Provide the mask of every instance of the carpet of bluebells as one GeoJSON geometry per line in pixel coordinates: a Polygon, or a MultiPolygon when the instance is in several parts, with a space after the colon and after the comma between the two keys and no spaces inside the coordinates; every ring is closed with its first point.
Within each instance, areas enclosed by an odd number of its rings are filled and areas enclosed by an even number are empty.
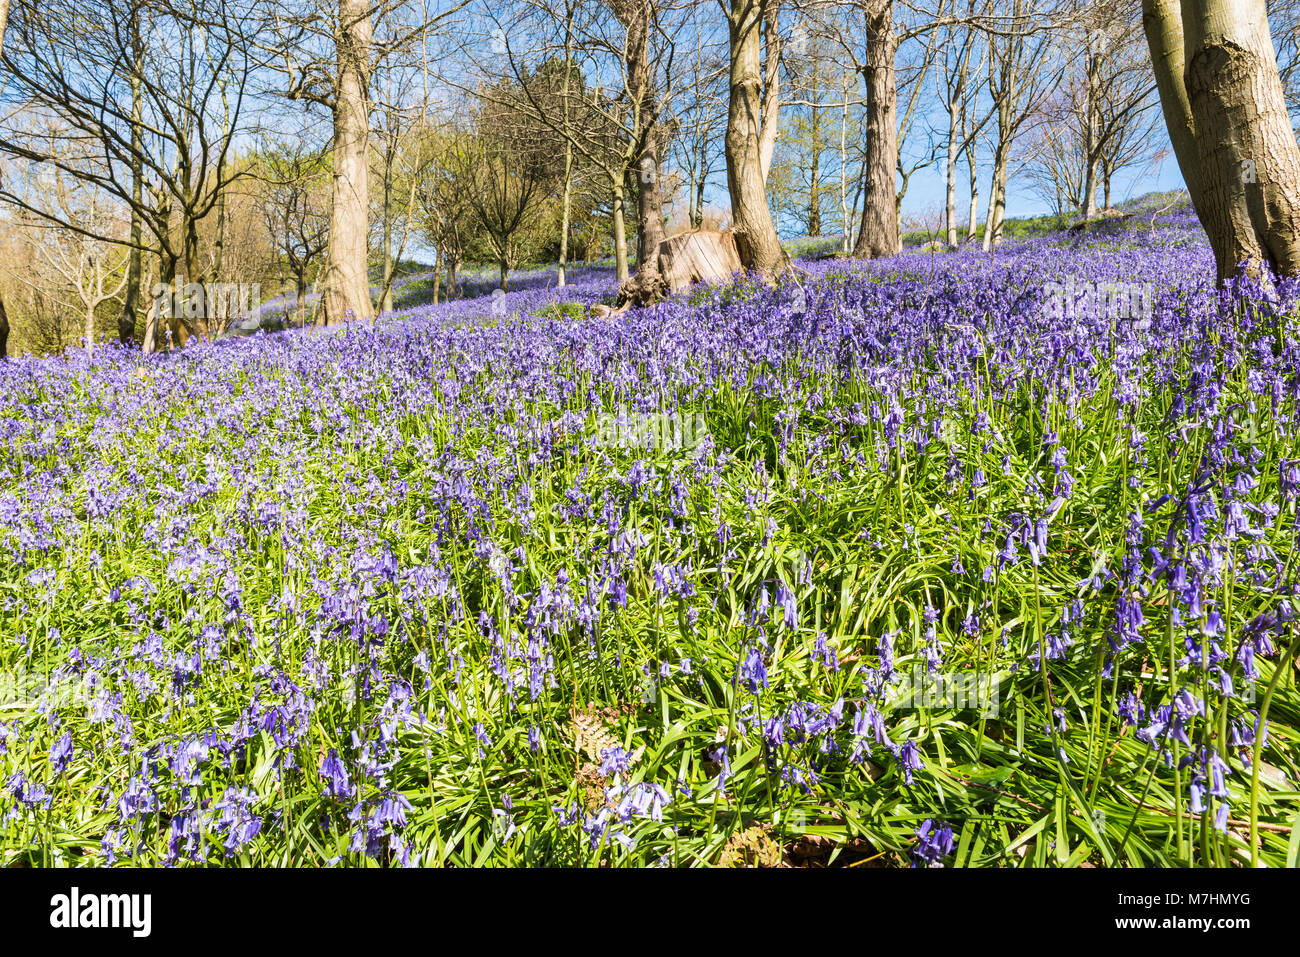
{"type": "Polygon", "coordinates": [[[1175,209],[1087,232],[1008,243],[1000,252],[910,253],[874,264],[820,259],[772,287],[746,279],[624,314],[596,315],[586,307],[613,298],[614,279],[594,269],[563,290],[524,281],[499,303],[484,297],[410,310],[368,326],[254,335],[149,358],[114,349],[5,363],[0,382],[0,864],[39,865],[1107,866],[1294,865],[1298,856],[1300,703],[1295,670],[1299,361],[1291,284],[1213,288],[1213,262],[1195,219],[1175,209]],[[1153,283],[1150,319],[1056,317],[1043,289],[1068,280],[1153,283]],[[703,415],[707,433],[699,444],[601,442],[601,416],[703,415]]]}

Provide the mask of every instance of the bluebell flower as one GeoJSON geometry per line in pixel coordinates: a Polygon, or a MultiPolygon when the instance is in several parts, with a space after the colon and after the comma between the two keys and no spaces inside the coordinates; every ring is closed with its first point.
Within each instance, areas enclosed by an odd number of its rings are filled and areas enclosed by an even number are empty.
{"type": "Polygon", "coordinates": [[[73,753],[73,747],[71,735],[65,732],[52,747],[49,754],[50,765],[55,776],[61,775],[70,763],[73,753]]]}
{"type": "Polygon", "coordinates": [[[333,797],[342,800],[350,798],[353,792],[346,767],[340,759],[336,749],[331,748],[326,756],[322,759],[320,767],[320,775],[324,779],[326,792],[333,797]]]}
{"type": "Polygon", "coordinates": [[[764,689],[768,688],[768,679],[766,667],[763,661],[762,656],[757,648],[752,648],[740,668],[740,676],[744,681],[747,688],[750,692],[756,695],[760,693],[760,688],[764,689]]]}
{"type": "Polygon", "coordinates": [[[927,818],[915,832],[916,843],[912,850],[914,858],[913,867],[943,867],[943,859],[953,853],[954,837],[950,826],[927,818]]]}

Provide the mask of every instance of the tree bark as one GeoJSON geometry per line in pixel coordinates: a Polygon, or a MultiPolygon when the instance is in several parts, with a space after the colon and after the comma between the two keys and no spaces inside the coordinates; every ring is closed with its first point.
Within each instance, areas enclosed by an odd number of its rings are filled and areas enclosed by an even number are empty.
{"type": "MultiPolygon", "coordinates": [[[[165,344],[159,341],[164,320],[169,324],[173,321],[169,313],[163,314],[160,309],[158,298],[153,296],[146,318],[146,325],[143,350],[146,354],[151,354],[165,344]]],[[[174,306],[175,302],[177,262],[176,257],[160,244],[159,253],[159,282],[171,294],[168,302],[174,306]]],[[[170,205],[160,208],[155,226],[158,235],[164,235],[170,216],[170,205]]],[[[168,341],[168,346],[176,343],[168,341]]]]}
{"type": "Polygon", "coordinates": [[[182,209],[184,283],[180,292],[184,299],[173,331],[177,335],[179,343],[183,348],[194,333],[207,340],[209,333],[208,312],[209,306],[200,284],[201,272],[199,265],[200,249],[197,222],[182,209]],[[194,291],[198,298],[192,298],[190,287],[198,287],[194,291]]]}
{"type": "Polygon", "coordinates": [[[895,64],[897,41],[893,23],[893,0],[866,0],[864,11],[866,22],[866,51],[862,73],[866,89],[866,130],[862,218],[854,253],[858,258],[874,258],[896,255],[900,240],[897,206],[896,178],[898,162],[897,127],[897,98],[895,64]]]}
{"type": "Polygon", "coordinates": [[[621,283],[627,279],[629,274],[627,251],[625,219],[625,190],[621,176],[611,177],[613,198],[613,226],[616,267],[616,280],[621,283]]]}
{"type": "Polygon", "coordinates": [[[648,302],[660,298],[663,292],[659,274],[658,251],[665,236],[663,217],[663,199],[659,181],[658,144],[658,127],[652,123],[646,129],[645,145],[641,159],[641,173],[638,191],[638,230],[637,273],[631,282],[636,286],[625,293],[637,302],[648,302]]]}
{"type": "Polygon", "coordinates": [[[141,212],[143,205],[143,142],[142,69],[143,48],[139,21],[140,5],[133,2],[130,13],[130,22],[132,53],[132,69],[130,83],[132,96],[130,138],[130,167],[132,198],[130,214],[130,239],[132,247],[129,253],[127,282],[122,310],[118,322],[118,340],[124,344],[134,342],[136,320],[143,276],[143,218],[141,212]]]}
{"type": "Polygon", "coordinates": [[[956,219],[956,207],[957,203],[955,179],[957,166],[957,139],[956,126],[950,117],[945,160],[945,218],[946,244],[950,247],[955,247],[958,242],[958,227],[956,219]]]}
{"type": "Polygon", "coordinates": [[[383,292],[378,312],[389,313],[393,308],[393,299],[392,284],[395,268],[392,246],[392,164],[391,160],[385,167],[382,185],[383,207],[382,241],[383,245],[383,292]]]}
{"type": "Polygon", "coordinates": [[[1244,261],[1253,269],[1263,266],[1287,276],[1300,272],[1300,153],[1287,111],[1271,39],[1264,0],[1202,0],[1183,9],[1187,85],[1199,155],[1208,191],[1207,222],[1221,282],[1229,278],[1244,261]]]}
{"type": "MultiPolygon", "coordinates": [[[[973,136],[967,143],[965,155],[968,169],[970,190],[970,197],[966,238],[968,242],[976,238],[978,230],[977,222],[979,201],[977,148],[973,136]]],[[[963,126],[963,135],[965,135],[965,126],[963,126]]]]}
{"type": "Polygon", "coordinates": [[[625,66],[629,93],[637,108],[642,136],[636,167],[638,175],[637,192],[638,228],[637,275],[620,295],[637,302],[648,302],[660,298],[662,291],[659,279],[658,249],[665,236],[663,221],[663,199],[659,179],[659,150],[660,134],[658,120],[659,105],[657,101],[649,45],[652,11],[651,0],[625,0],[613,7],[625,31],[625,66]]]}
{"type": "Polygon", "coordinates": [[[1205,188],[1199,164],[1192,113],[1184,80],[1185,70],[1185,56],[1180,0],[1143,0],[1143,22],[1153,63],[1153,67],[1162,109],[1173,150],[1196,211],[1204,223],[1201,206],[1204,200],[1205,188]]]}
{"type": "Polygon", "coordinates": [[[572,198],[572,175],[573,159],[571,143],[566,138],[565,149],[565,168],[562,197],[561,228],[557,281],[557,288],[565,287],[567,280],[568,253],[572,198]]]}
{"type": "MultiPolygon", "coordinates": [[[[8,359],[7,350],[7,345],[10,331],[7,313],[2,298],[0,298],[0,360],[8,359]]],[[[5,27],[7,20],[7,12],[9,0],[0,0],[0,53],[3,49],[3,39],[5,27]]]]}
{"type": "Polygon", "coordinates": [[[699,170],[699,176],[694,185],[695,197],[693,205],[694,209],[691,218],[692,228],[699,229],[702,225],[703,221],[705,198],[705,190],[707,178],[705,171],[707,144],[705,139],[701,137],[699,141],[697,170],[699,170]]]}
{"type": "Polygon", "coordinates": [[[1084,201],[1082,211],[1083,219],[1090,219],[1095,217],[1097,209],[1096,203],[1097,181],[1097,164],[1093,162],[1087,162],[1084,183],[1084,201]]]}
{"type": "MultiPolygon", "coordinates": [[[[573,144],[567,133],[570,128],[570,91],[573,69],[573,44],[574,6],[566,6],[564,53],[564,76],[562,88],[562,122],[565,135],[564,173],[561,218],[561,230],[557,276],[557,288],[566,287],[572,200],[573,170],[574,163],[573,144]]],[[[435,303],[437,291],[435,282],[435,303]]]]}
{"type": "Polygon", "coordinates": [[[765,7],[763,0],[730,0],[729,21],[729,48],[730,60],[728,120],[725,138],[728,184],[732,208],[733,229],[740,261],[747,268],[768,276],[784,271],[788,265],[788,258],[780,244],[767,200],[762,160],[761,31],[765,7]]]}
{"type": "Polygon", "coordinates": [[[669,291],[673,293],[683,292],[696,282],[713,282],[726,281],[742,268],[733,233],[698,230],[677,234],[662,241],[656,253],[660,273],[669,291]]]}
{"type": "Polygon", "coordinates": [[[1085,44],[1086,71],[1085,90],[1085,144],[1084,148],[1085,166],[1082,215],[1085,220],[1095,217],[1098,166],[1097,127],[1098,63],[1099,52],[1093,48],[1094,41],[1091,32],[1085,44]]]}
{"type": "Polygon", "coordinates": [[[779,24],[780,0],[764,0],[761,4],[763,21],[762,33],[764,80],[761,96],[761,119],[759,139],[760,163],[763,181],[766,186],[779,130],[779,87],[781,51],[783,47],[779,24]]]}
{"type": "Polygon", "coordinates": [[[1218,281],[1224,284],[1243,264],[1254,273],[1265,268],[1287,276],[1300,273],[1300,152],[1289,121],[1263,0],[1144,0],[1144,21],[1166,122],[1178,162],[1215,255],[1218,281]]]}
{"type": "Polygon", "coordinates": [[[1000,142],[994,152],[993,163],[985,224],[985,231],[982,245],[985,251],[991,251],[1001,242],[1005,215],[1006,188],[1008,176],[1009,161],[1007,148],[1000,142]]]}
{"type": "Polygon", "coordinates": [[[347,321],[369,321],[373,314],[367,270],[368,208],[368,145],[370,52],[373,30],[369,3],[364,0],[339,0],[338,22],[335,36],[337,71],[335,95],[332,198],[327,257],[320,283],[322,308],[317,322],[324,325],[347,321]]]}

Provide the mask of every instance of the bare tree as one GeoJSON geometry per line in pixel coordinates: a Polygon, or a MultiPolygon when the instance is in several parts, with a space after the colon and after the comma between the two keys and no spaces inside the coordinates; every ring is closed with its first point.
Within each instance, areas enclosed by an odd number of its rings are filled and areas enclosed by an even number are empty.
{"type": "Polygon", "coordinates": [[[463,0],[433,15],[410,0],[302,0],[298,5],[273,4],[270,16],[273,38],[266,46],[287,78],[286,97],[328,109],[333,123],[331,214],[327,258],[320,280],[321,306],[317,321],[322,325],[373,318],[367,265],[369,228],[369,139],[372,77],[377,64],[394,54],[428,42],[430,35],[468,4],[463,0]]]}
{"type": "Polygon", "coordinates": [[[663,133],[660,118],[662,91],[655,75],[657,69],[651,46],[652,23],[657,15],[655,0],[609,0],[612,12],[625,31],[624,57],[627,94],[631,111],[638,119],[633,125],[641,133],[634,170],[637,174],[638,230],[637,272],[634,283],[626,286],[622,292],[626,300],[642,302],[653,300],[663,294],[658,269],[658,248],[665,236],[660,161],[663,133]]]}
{"type": "MultiPolygon", "coordinates": [[[[703,223],[706,191],[709,181],[717,171],[721,156],[712,146],[724,133],[727,120],[727,66],[725,45],[712,43],[701,23],[694,24],[694,43],[688,57],[679,57],[679,64],[685,59],[685,67],[679,67],[685,77],[677,101],[668,108],[677,119],[672,154],[687,184],[687,222],[692,229],[699,229],[703,223]]],[[[692,7],[692,16],[704,8],[692,7]]]]}
{"type": "Polygon", "coordinates": [[[1111,206],[1113,178],[1121,171],[1132,166],[1150,166],[1165,154],[1158,133],[1154,78],[1139,19],[1125,3],[1088,7],[1068,34],[1059,55],[1066,62],[1063,83],[1040,108],[1043,122],[1026,136],[1022,154],[1028,159],[1029,175],[1039,192],[1054,202],[1057,213],[1078,210],[1086,220],[1095,216],[1099,188],[1105,209],[1111,206]]]}
{"type": "Polygon", "coordinates": [[[259,203],[266,229],[276,255],[288,269],[294,281],[296,314],[299,326],[306,322],[307,277],[327,247],[329,222],[328,201],[329,172],[323,155],[296,144],[264,151],[259,175],[265,185],[259,203]]]}
{"type": "MultiPolygon", "coordinates": [[[[945,239],[948,246],[955,247],[958,242],[956,183],[958,161],[964,153],[972,166],[977,140],[993,114],[989,110],[977,116],[977,104],[982,86],[979,75],[984,65],[980,33],[971,22],[980,11],[977,7],[978,0],[968,0],[966,8],[967,21],[950,25],[946,28],[937,52],[936,87],[937,98],[947,121],[944,133],[945,239]]],[[[968,229],[973,229],[976,210],[972,202],[968,229]]],[[[978,192],[972,174],[972,196],[978,192]]]]}
{"type": "Polygon", "coordinates": [[[450,146],[454,175],[464,186],[463,196],[468,210],[486,238],[499,267],[501,290],[508,290],[510,270],[520,262],[531,230],[543,216],[546,201],[552,197],[559,178],[553,141],[538,127],[519,123],[517,115],[496,105],[499,98],[488,97],[473,117],[474,135],[455,137],[450,146]]]}
{"type": "Polygon", "coordinates": [[[1082,215],[1087,219],[1096,212],[1096,194],[1100,179],[1106,176],[1104,187],[1109,197],[1109,179],[1121,154],[1133,151],[1134,129],[1154,106],[1155,83],[1139,20],[1127,3],[1106,0],[1100,4],[1091,4],[1081,13],[1071,37],[1078,42],[1069,44],[1071,54],[1081,49],[1082,77],[1071,85],[1071,96],[1064,101],[1073,107],[1074,116],[1065,120],[1082,133],[1083,165],[1082,215]],[[1122,140],[1128,140],[1129,151],[1124,150],[1122,140]]]}
{"type": "MultiPolygon", "coordinates": [[[[821,36],[809,36],[801,31],[797,43],[785,45],[784,58],[788,75],[788,96],[784,98],[782,123],[774,162],[788,169],[792,179],[789,185],[798,207],[795,214],[808,236],[821,236],[824,226],[823,205],[834,187],[827,180],[827,162],[835,153],[833,118],[828,110],[838,107],[838,103],[825,97],[836,66],[833,60],[833,50],[821,36]]],[[[769,171],[769,194],[772,193],[771,171],[769,171]]]]}
{"type": "Polygon", "coordinates": [[[434,248],[436,257],[433,293],[433,302],[438,303],[441,272],[445,269],[447,281],[447,298],[453,298],[457,292],[457,275],[469,242],[473,214],[468,195],[472,184],[462,173],[463,165],[456,159],[467,147],[460,142],[471,135],[450,122],[427,127],[425,134],[426,147],[422,154],[424,164],[418,176],[419,219],[424,236],[434,248]]]}
{"type": "Polygon", "coordinates": [[[1034,0],[1012,0],[1009,23],[1003,32],[989,37],[988,75],[987,89],[994,108],[992,165],[983,246],[987,252],[1001,242],[1004,226],[1007,188],[1013,151],[1018,136],[1041,117],[1041,107],[1058,86],[1064,67],[1062,62],[1053,59],[1056,36],[1042,26],[1051,22],[1050,11],[1036,9],[1034,0]]]}
{"type": "Polygon", "coordinates": [[[413,62],[394,63],[391,58],[376,70],[378,91],[373,111],[375,122],[372,131],[373,174],[377,174],[379,187],[375,214],[370,218],[377,229],[381,261],[378,307],[380,313],[392,312],[397,263],[405,253],[411,233],[416,208],[419,172],[423,164],[420,154],[426,142],[423,131],[431,99],[427,53],[413,62]]]}
{"type": "MultiPolygon", "coordinates": [[[[662,125],[663,106],[673,100],[675,42],[668,20],[678,12],[668,0],[522,0],[493,14],[494,27],[487,55],[476,48],[466,50],[478,71],[486,76],[508,76],[514,83],[462,89],[478,98],[496,97],[497,105],[510,108],[561,137],[570,176],[579,160],[600,172],[609,186],[617,278],[622,282],[630,276],[626,231],[630,197],[635,199],[639,250],[655,247],[662,236],[663,204],[659,181],[669,130],[662,125]],[[543,66],[557,59],[568,66],[558,71],[543,66]]],[[[655,289],[655,257],[641,255],[638,264],[646,290],[655,289]]],[[[624,292],[637,295],[631,285],[624,292]]]]}
{"type": "MultiPolygon", "coordinates": [[[[140,250],[152,245],[160,256],[162,281],[184,288],[177,275],[200,279],[199,222],[220,206],[225,188],[240,174],[228,162],[235,138],[242,133],[241,118],[256,60],[252,53],[256,26],[251,13],[222,0],[152,0],[148,5],[129,0],[87,6],[64,0],[18,0],[3,61],[12,75],[12,95],[21,99],[27,109],[0,126],[0,149],[21,162],[43,165],[73,177],[131,209],[150,236],[135,228],[126,240],[140,250]],[[58,117],[70,141],[95,143],[94,152],[60,150],[45,141],[33,117],[58,117]],[[153,182],[146,191],[142,176],[153,182]]],[[[173,318],[173,333],[181,344],[192,334],[207,335],[206,317],[185,311],[173,318]]],[[[35,208],[0,183],[0,199],[75,231],[77,225],[60,220],[57,211],[35,208]]]]}
{"type": "Polygon", "coordinates": [[[120,246],[95,237],[110,234],[121,222],[105,206],[102,198],[75,181],[69,184],[67,176],[54,175],[47,183],[64,219],[80,224],[83,228],[78,233],[44,227],[45,240],[38,245],[43,261],[64,279],[76,295],[84,318],[84,344],[88,355],[93,353],[96,339],[95,318],[100,306],[120,294],[128,279],[126,267],[127,250],[120,246]]]}

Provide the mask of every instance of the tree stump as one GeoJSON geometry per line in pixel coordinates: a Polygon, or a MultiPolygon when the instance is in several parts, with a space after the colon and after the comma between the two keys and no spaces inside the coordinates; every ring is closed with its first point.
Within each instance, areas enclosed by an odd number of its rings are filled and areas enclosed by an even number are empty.
{"type": "Polygon", "coordinates": [[[697,281],[716,282],[730,279],[742,266],[733,233],[707,230],[695,230],[676,234],[661,242],[658,251],[659,274],[671,295],[684,291],[697,281]]]}
{"type": "Polygon", "coordinates": [[[645,306],[661,300],[666,296],[686,291],[694,282],[716,282],[729,280],[742,267],[733,233],[707,230],[694,230],[676,234],[659,243],[656,260],[657,270],[640,270],[621,285],[614,312],[620,312],[633,306],[645,306]]]}
{"type": "Polygon", "coordinates": [[[1099,210],[1091,217],[1079,218],[1068,227],[1067,232],[1072,233],[1079,233],[1092,230],[1097,227],[1123,222],[1131,218],[1133,214],[1112,208],[1099,210]]]}

